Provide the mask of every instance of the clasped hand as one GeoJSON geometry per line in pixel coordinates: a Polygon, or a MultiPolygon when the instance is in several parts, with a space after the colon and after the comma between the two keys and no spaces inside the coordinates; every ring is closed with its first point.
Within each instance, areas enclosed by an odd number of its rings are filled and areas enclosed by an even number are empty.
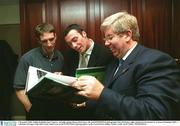
{"type": "Polygon", "coordinates": [[[81,76],[81,77],[77,79],[79,80],[74,83],[70,85],[75,88],[81,90],[77,92],[77,93],[75,94],[80,95],[92,100],[96,100],[99,99],[101,93],[104,87],[95,77],[91,76],[81,76]]]}

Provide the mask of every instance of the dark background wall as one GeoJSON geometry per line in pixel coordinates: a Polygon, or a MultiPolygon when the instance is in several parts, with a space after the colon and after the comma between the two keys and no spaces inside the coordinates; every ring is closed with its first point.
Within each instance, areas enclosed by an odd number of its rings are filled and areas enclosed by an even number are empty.
{"type": "Polygon", "coordinates": [[[58,39],[57,48],[63,51],[67,48],[62,37],[62,32],[65,28],[67,26],[72,23],[77,23],[83,26],[87,32],[89,36],[97,42],[103,44],[102,38],[100,30],[100,25],[104,18],[108,16],[121,10],[125,10],[130,13],[136,16],[138,20],[141,34],[140,42],[146,46],[151,48],[155,48],[170,54],[173,58],[180,59],[180,30],[179,32],[180,26],[180,0],[20,0],[20,17],[21,39],[21,48],[22,54],[35,47],[38,46],[33,31],[36,25],[42,22],[48,22],[53,24],[56,28],[58,39]]]}

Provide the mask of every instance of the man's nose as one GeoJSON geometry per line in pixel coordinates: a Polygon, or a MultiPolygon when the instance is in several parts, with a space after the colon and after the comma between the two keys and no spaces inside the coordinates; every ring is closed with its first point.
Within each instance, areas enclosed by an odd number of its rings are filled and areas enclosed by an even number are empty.
{"type": "Polygon", "coordinates": [[[105,46],[107,46],[107,48],[110,44],[110,43],[107,39],[105,42],[105,46]]]}
{"type": "Polygon", "coordinates": [[[52,46],[52,42],[49,40],[48,39],[46,43],[47,45],[48,46],[52,46]]]}

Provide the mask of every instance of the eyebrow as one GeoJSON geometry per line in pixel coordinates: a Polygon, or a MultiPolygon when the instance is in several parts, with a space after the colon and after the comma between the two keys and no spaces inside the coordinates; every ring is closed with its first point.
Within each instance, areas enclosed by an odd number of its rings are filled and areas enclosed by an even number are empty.
{"type": "Polygon", "coordinates": [[[108,34],[108,35],[104,37],[112,37],[114,35],[112,34],[108,34]]]}
{"type": "Polygon", "coordinates": [[[75,41],[73,40],[79,38],[76,36],[72,38],[71,41],[75,41]]]}
{"type": "Polygon", "coordinates": [[[46,39],[40,41],[45,41],[50,40],[55,38],[56,37],[53,37],[46,39]]]}

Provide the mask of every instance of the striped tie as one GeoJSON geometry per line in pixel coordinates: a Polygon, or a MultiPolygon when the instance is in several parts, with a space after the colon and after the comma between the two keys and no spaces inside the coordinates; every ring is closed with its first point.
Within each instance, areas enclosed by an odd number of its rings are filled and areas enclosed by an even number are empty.
{"type": "Polygon", "coordinates": [[[88,54],[85,53],[81,55],[81,59],[80,68],[86,68],[87,66],[87,58],[88,54]]]}

